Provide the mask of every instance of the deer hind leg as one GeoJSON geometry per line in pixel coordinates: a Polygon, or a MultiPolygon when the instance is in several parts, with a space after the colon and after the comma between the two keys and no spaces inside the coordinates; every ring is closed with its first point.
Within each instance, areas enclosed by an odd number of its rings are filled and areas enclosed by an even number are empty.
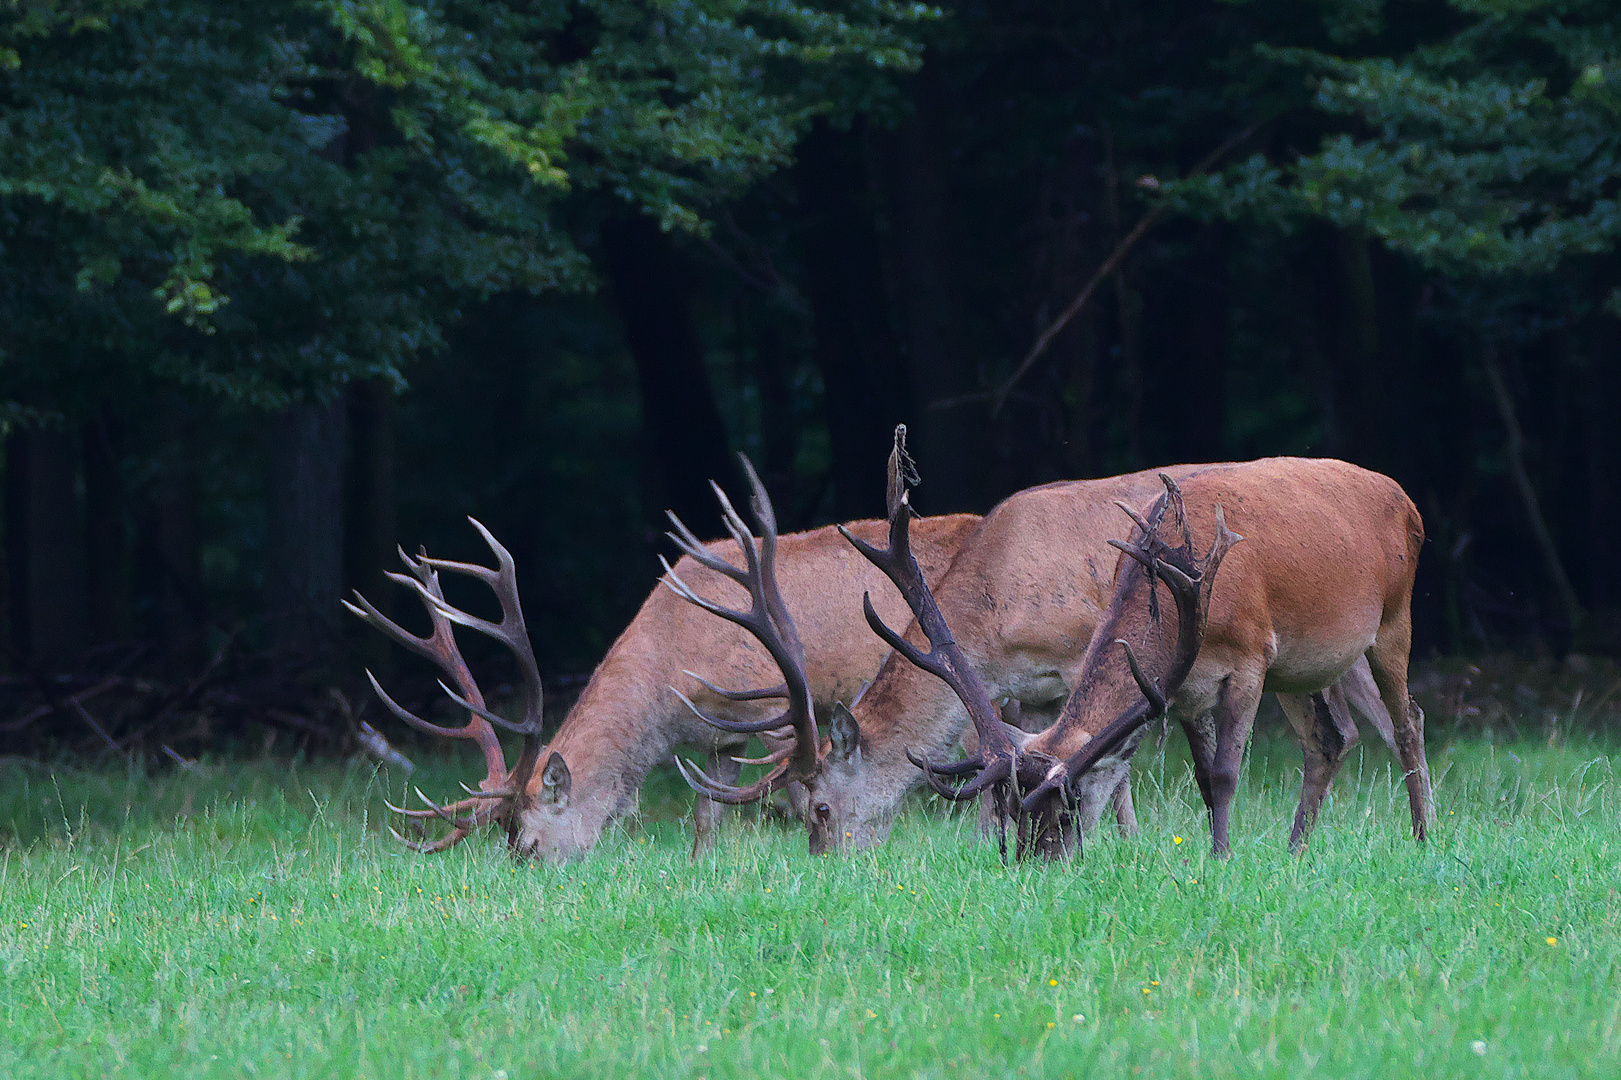
{"type": "Polygon", "coordinates": [[[1392,620],[1380,628],[1373,645],[1366,654],[1373,678],[1393,722],[1396,752],[1402,767],[1409,798],[1413,832],[1416,839],[1424,841],[1433,812],[1431,783],[1424,745],[1424,715],[1408,693],[1407,674],[1411,634],[1410,619],[1405,616],[1397,620],[1392,620]]]}
{"type": "Polygon", "coordinates": [[[1322,691],[1308,695],[1278,693],[1277,698],[1302,747],[1304,760],[1301,794],[1289,841],[1291,853],[1301,851],[1315,823],[1323,801],[1337,773],[1360,737],[1350,715],[1344,692],[1336,685],[1322,691]]]}
{"type": "MultiPolygon", "coordinates": [[[[694,812],[694,840],[691,857],[694,861],[713,849],[726,808],[723,804],[699,795],[694,812]]],[[[708,775],[722,784],[730,786],[736,785],[741,774],[742,764],[733,759],[738,748],[717,747],[709,753],[706,765],[708,775]]]]}
{"type": "Polygon", "coordinates": [[[1216,748],[1210,771],[1212,850],[1217,857],[1224,858],[1230,853],[1229,830],[1232,803],[1236,793],[1242,759],[1250,738],[1261,694],[1262,672],[1236,671],[1228,677],[1215,710],[1216,748]]]}
{"type": "Polygon", "coordinates": [[[1394,757],[1401,758],[1395,736],[1392,718],[1381,697],[1378,685],[1373,678],[1366,656],[1358,658],[1356,662],[1335,684],[1343,693],[1353,715],[1372,724],[1394,757]]]}

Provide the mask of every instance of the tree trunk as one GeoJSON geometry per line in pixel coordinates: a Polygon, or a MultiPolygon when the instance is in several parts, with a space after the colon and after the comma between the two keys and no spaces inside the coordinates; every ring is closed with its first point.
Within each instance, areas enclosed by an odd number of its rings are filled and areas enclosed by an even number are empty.
{"type": "Polygon", "coordinates": [[[1596,318],[1597,332],[1590,338],[1589,353],[1581,381],[1582,419],[1586,465],[1586,518],[1582,541],[1588,548],[1583,562],[1587,573],[1589,590],[1596,603],[1607,607],[1621,607],[1621,426],[1616,422],[1621,413],[1621,324],[1611,317],[1596,318]]]}
{"type": "Polygon", "coordinates": [[[685,282],[670,241],[651,220],[641,216],[607,221],[602,231],[604,253],[627,344],[636,365],[642,412],[644,513],[656,536],[666,527],[662,511],[668,507],[702,538],[722,535],[719,512],[708,481],[715,480],[742,506],[740,475],[728,450],[727,434],[711,388],[685,282]]]}
{"type": "MultiPolygon", "coordinates": [[[[345,396],[349,441],[348,469],[344,487],[346,499],[344,523],[346,582],[363,593],[383,614],[392,616],[397,589],[384,578],[385,571],[401,571],[396,551],[399,544],[397,522],[395,396],[391,388],[379,379],[350,384],[345,396]]],[[[358,636],[368,667],[386,671],[396,651],[381,634],[368,632],[358,636]]]]}
{"type": "Polygon", "coordinates": [[[6,491],[8,566],[12,587],[12,634],[20,655],[33,664],[48,668],[61,666],[89,644],[84,520],[77,490],[80,442],[69,430],[38,428],[15,433],[7,443],[6,491]]]}
{"type": "Polygon", "coordinates": [[[1582,609],[1561,559],[1525,462],[1525,441],[1510,391],[1500,365],[1496,343],[1488,336],[1482,346],[1482,365],[1505,432],[1505,452],[1510,480],[1519,498],[1545,569],[1558,597],[1570,632],[1579,631],[1582,620],[1582,609]]]}
{"type": "MultiPolygon", "coordinates": [[[[887,326],[884,283],[870,187],[868,161],[860,128],[844,133],[819,120],[802,142],[795,171],[801,205],[806,286],[813,313],[816,360],[823,374],[825,407],[831,447],[835,517],[844,520],[883,514],[884,470],[896,422],[914,422],[897,348],[887,326]]],[[[922,460],[923,498],[929,500],[930,462],[922,460]]]]}
{"type": "Polygon", "coordinates": [[[342,581],[345,414],[341,403],[297,402],[275,417],[270,424],[269,545],[266,589],[273,644],[283,653],[305,663],[320,663],[330,658],[336,639],[342,581]]]}
{"type": "Polygon", "coordinates": [[[201,588],[198,478],[196,470],[196,446],[185,405],[176,395],[163,395],[156,405],[161,418],[158,427],[162,447],[150,496],[150,517],[144,529],[142,565],[150,565],[156,586],[156,633],[167,649],[182,665],[196,660],[201,651],[198,632],[208,615],[201,588]]]}
{"type": "Polygon", "coordinates": [[[751,349],[750,371],[759,396],[761,454],[755,464],[776,504],[780,525],[784,530],[807,527],[815,506],[809,506],[795,464],[801,433],[795,408],[789,344],[766,304],[758,301],[740,303],[740,314],[751,349]]]}
{"type": "Polygon", "coordinates": [[[86,537],[90,632],[98,645],[125,640],[132,634],[131,579],[132,568],[129,538],[128,498],[120,469],[122,458],[120,425],[110,409],[102,409],[83,426],[85,471],[86,537]]]}

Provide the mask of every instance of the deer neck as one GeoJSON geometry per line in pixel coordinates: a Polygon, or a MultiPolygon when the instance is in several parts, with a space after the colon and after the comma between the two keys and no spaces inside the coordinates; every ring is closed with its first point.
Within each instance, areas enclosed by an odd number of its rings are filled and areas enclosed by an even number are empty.
{"type": "MultiPolygon", "coordinates": [[[[1146,711],[1146,698],[1130,668],[1122,641],[1129,644],[1144,676],[1163,693],[1173,695],[1186,671],[1179,670],[1178,611],[1161,592],[1156,614],[1148,607],[1146,587],[1123,595],[1111,608],[1089,643],[1082,662],[1080,678],[1055,723],[1032,742],[1029,749],[1051,755],[1057,760],[1067,760],[1124,719],[1146,711]]],[[[1136,739],[1127,744],[1134,750],[1136,739]]]]}
{"type": "Polygon", "coordinates": [[[952,690],[939,679],[913,666],[903,656],[892,654],[885,659],[878,676],[852,712],[861,731],[863,781],[895,805],[923,779],[921,771],[906,757],[909,751],[935,761],[953,760],[965,734],[974,739],[967,711],[952,690]]]}
{"type": "Polygon", "coordinates": [[[644,780],[655,765],[668,758],[677,740],[672,715],[678,703],[659,678],[661,670],[640,656],[614,651],[602,662],[544,752],[561,754],[571,773],[574,807],[583,827],[589,826],[594,840],[611,821],[630,809],[644,780]]]}

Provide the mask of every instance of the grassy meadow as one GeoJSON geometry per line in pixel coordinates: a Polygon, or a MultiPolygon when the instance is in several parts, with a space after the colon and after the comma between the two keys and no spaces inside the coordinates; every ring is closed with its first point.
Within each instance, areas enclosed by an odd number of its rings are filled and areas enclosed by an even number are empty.
{"type": "MultiPolygon", "coordinates": [[[[714,857],[690,863],[683,800],[666,777],[653,784],[642,813],[587,859],[564,867],[514,864],[494,834],[433,858],[401,851],[380,832],[383,796],[399,797],[405,780],[367,767],[218,761],[155,775],[0,762],[0,1077],[351,1077],[1186,1077],[1610,1077],[1621,1073],[1621,802],[1609,745],[1589,740],[1492,744],[1439,736],[1431,744],[1441,821],[1425,848],[1409,840],[1404,794],[1381,747],[1353,756],[1305,856],[1284,852],[1300,759],[1287,740],[1262,740],[1250,760],[1229,863],[1209,858],[1203,809],[1176,740],[1139,756],[1140,838],[1099,837],[1073,865],[1004,867],[965,817],[919,800],[883,849],[848,857],[811,859],[799,832],[749,819],[731,826],[714,857]]],[[[448,792],[473,763],[432,761],[412,779],[430,792],[448,792]]]]}

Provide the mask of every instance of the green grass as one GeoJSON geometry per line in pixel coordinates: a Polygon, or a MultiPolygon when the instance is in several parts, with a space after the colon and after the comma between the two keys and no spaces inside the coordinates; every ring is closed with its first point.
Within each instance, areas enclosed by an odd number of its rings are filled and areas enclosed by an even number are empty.
{"type": "MultiPolygon", "coordinates": [[[[813,860],[797,832],[751,821],[731,826],[715,857],[691,865],[669,788],[591,858],[563,868],[513,864],[494,836],[427,858],[399,851],[377,835],[387,780],[366,769],[213,762],[199,772],[148,776],[0,763],[0,1076],[722,1077],[1041,1076],[1615,1076],[1621,1069],[1620,798],[1607,746],[1434,745],[1441,823],[1426,848],[1407,838],[1405,798],[1381,748],[1351,761],[1306,856],[1284,853],[1299,752],[1270,740],[1257,750],[1241,797],[1231,862],[1210,860],[1202,808],[1181,759],[1147,754],[1138,774],[1141,838],[1101,838],[1073,865],[1003,867],[970,822],[920,802],[879,852],[813,860]]],[[[447,791],[457,763],[437,763],[424,789],[447,791]]]]}

